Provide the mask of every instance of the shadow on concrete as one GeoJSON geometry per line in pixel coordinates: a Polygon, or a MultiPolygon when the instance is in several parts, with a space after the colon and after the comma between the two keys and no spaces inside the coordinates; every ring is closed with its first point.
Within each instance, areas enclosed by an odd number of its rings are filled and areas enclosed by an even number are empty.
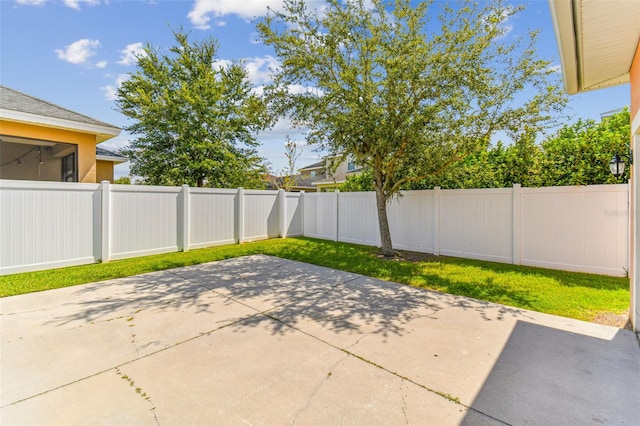
{"type": "MultiPolygon", "coordinates": [[[[595,326],[592,335],[581,334],[518,320],[500,355],[472,405],[473,409],[509,424],[617,424],[636,424],[640,418],[640,344],[632,331],[595,326]]],[[[474,417],[469,417],[461,424],[474,425],[474,417]]]]}
{"type": "MultiPolygon", "coordinates": [[[[499,321],[507,317],[524,318],[527,311],[464,297],[458,297],[390,282],[383,281],[333,269],[262,255],[254,255],[169,270],[71,288],[61,306],[69,306],[49,322],[61,325],[74,322],[91,322],[109,320],[115,316],[130,315],[146,310],[161,311],[177,311],[188,308],[200,313],[220,308],[221,303],[212,304],[209,296],[214,295],[227,298],[224,305],[240,303],[275,320],[270,322],[273,334],[291,332],[296,325],[310,321],[336,333],[403,334],[405,324],[419,316],[428,316],[452,306],[477,312],[484,321],[499,321]]],[[[263,318],[257,317],[242,322],[237,328],[240,333],[243,327],[264,326],[263,318]]]]}
{"type": "Polygon", "coordinates": [[[61,315],[54,316],[48,323],[62,325],[73,322],[82,321],[88,323],[109,320],[117,316],[134,314],[148,309],[161,310],[180,310],[188,307],[195,308],[195,312],[206,312],[211,306],[208,299],[201,297],[208,289],[188,282],[168,271],[153,273],[68,288],[69,292],[65,295],[64,300],[60,305],[61,315]]]}

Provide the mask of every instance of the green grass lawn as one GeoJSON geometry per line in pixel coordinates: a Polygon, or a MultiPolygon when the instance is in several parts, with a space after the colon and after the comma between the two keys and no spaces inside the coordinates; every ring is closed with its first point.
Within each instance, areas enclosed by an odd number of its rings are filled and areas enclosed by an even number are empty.
{"type": "Polygon", "coordinates": [[[122,260],[105,263],[4,276],[0,277],[0,297],[45,290],[122,277],[171,268],[254,254],[263,254],[310,263],[419,287],[577,319],[591,321],[600,315],[610,313],[623,315],[629,308],[629,280],[625,278],[559,271],[447,257],[436,257],[427,261],[388,260],[379,257],[377,248],[305,238],[288,238],[225,246],[122,260]]]}

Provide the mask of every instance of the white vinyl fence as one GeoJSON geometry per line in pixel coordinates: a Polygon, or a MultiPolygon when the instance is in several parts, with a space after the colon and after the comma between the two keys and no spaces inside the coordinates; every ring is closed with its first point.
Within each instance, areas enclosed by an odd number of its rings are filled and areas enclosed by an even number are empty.
{"type": "MultiPolygon", "coordinates": [[[[0,180],[0,275],[227,244],[271,238],[303,235],[316,238],[380,246],[375,193],[286,193],[282,191],[264,191],[127,185],[62,183],[0,180]]],[[[629,217],[628,184],[582,187],[522,188],[518,185],[503,189],[410,191],[387,206],[394,248],[430,253],[558,269],[624,276],[628,267],[629,217]]]]}
{"type": "Polygon", "coordinates": [[[261,191],[147,186],[129,185],[62,183],[0,180],[0,275],[119,259],[285,236],[302,236],[301,195],[280,191],[261,191]]]}
{"type": "MultiPolygon", "coordinates": [[[[409,191],[388,205],[388,217],[394,248],[452,256],[557,269],[623,276],[627,273],[629,260],[629,192],[627,184],[578,187],[525,188],[516,185],[512,188],[494,189],[409,191]]],[[[304,236],[369,245],[380,246],[375,197],[375,192],[361,193],[309,193],[304,195],[304,236]]]]}

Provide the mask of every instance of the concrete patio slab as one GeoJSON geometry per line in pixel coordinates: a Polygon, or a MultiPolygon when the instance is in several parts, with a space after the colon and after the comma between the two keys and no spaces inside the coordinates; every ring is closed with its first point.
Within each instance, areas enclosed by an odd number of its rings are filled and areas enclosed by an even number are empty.
{"type": "Polygon", "coordinates": [[[328,291],[339,284],[358,278],[360,275],[262,255],[255,255],[250,269],[245,267],[243,258],[233,259],[185,268],[173,269],[176,275],[240,302],[248,305],[260,311],[264,311],[288,304],[311,295],[328,291]]]}
{"type": "Polygon", "coordinates": [[[0,299],[2,334],[2,366],[8,365],[12,368],[2,368],[1,401],[17,401],[93,375],[184,341],[255,314],[255,310],[232,301],[205,288],[196,286],[170,273],[154,273],[143,276],[98,283],[0,299]],[[20,308],[20,301],[25,301],[24,306],[20,308]],[[40,301],[39,306],[32,299],[40,301]]]}
{"type": "Polygon", "coordinates": [[[306,264],[258,255],[34,294],[0,299],[1,350],[0,420],[2,424],[436,424],[634,424],[640,416],[640,346],[633,332],[414,288],[306,264]]]}
{"type": "Polygon", "coordinates": [[[114,370],[108,371],[49,391],[36,397],[32,397],[17,404],[2,407],[0,422],[4,425],[78,425],[82,424],[99,425],[157,425],[155,414],[152,405],[147,399],[137,392],[135,387],[114,370]]]}

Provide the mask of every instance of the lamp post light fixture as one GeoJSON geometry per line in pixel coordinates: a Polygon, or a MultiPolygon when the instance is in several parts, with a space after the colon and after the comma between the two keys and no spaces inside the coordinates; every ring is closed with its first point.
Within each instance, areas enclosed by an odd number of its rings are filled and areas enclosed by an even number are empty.
{"type": "Polygon", "coordinates": [[[629,164],[633,164],[633,159],[632,152],[630,149],[627,155],[620,155],[616,152],[612,159],[609,163],[610,171],[616,178],[620,176],[624,173],[625,168],[625,164],[624,159],[628,159],[629,164]]]}

